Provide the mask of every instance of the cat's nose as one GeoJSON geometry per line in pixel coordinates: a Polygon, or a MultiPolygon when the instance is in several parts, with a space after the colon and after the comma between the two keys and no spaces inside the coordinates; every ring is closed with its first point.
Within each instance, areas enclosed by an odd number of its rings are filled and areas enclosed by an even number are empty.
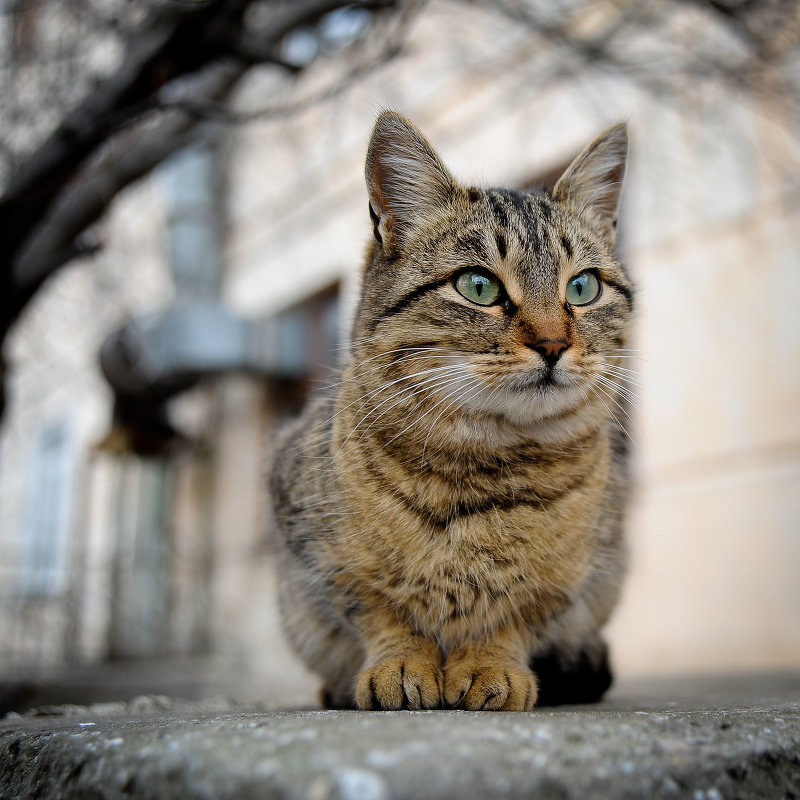
{"type": "Polygon", "coordinates": [[[569,343],[563,339],[538,339],[533,343],[532,348],[543,358],[550,368],[554,367],[556,363],[564,351],[569,347],[569,343]]]}

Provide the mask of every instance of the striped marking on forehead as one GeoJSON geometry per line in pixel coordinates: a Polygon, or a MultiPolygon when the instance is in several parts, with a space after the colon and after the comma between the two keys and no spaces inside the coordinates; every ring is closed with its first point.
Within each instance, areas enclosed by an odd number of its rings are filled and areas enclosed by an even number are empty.
{"type": "Polygon", "coordinates": [[[457,236],[457,247],[460,252],[467,253],[480,260],[485,261],[489,260],[489,254],[486,241],[482,231],[477,227],[474,229],[465,231],[457,236]]]}
{"type": "Polygon", "coordinates": [[[546,193],[538,193],[520,192],[503,189],[489,189],[486,194],[493,217],[498,227],[503,245],[507,245],[508,234],[515,234],[524,249],[534,249],[541,252],[551,244],[554,232],[552,228],[554,212],[553,201],[546,193]]]}

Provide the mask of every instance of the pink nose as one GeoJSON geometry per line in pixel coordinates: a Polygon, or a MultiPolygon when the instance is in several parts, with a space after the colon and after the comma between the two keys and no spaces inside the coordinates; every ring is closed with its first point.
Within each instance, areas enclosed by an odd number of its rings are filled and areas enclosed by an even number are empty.
{"type": "Polygon", "coordinates": [[[561,354],[569,347],[569,343],[565,340],[561,339],[539,339],[533,343],[532,347],[544,360],[550,369],[554,368],[561,354]]]}
{"type": "Polygon", "coordinates": [[[533,343],[533,349],[535,350],[547,360],[557,360],[563,352],[567,349],[569,345],[567,341],[562,339],[540,339],[533,343]]]}

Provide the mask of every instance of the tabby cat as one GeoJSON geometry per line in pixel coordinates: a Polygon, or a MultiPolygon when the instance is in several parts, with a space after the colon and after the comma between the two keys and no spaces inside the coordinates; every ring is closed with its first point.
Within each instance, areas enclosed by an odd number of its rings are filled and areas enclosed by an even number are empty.
{"type": "Polygon", "coordinates": [[[440,708],[527,710],[540,703],[596,701],[611,684],[606,647],[599,633],[616,602],[624,565],[622,526],[627,490],[624,365],[632,306],[632,284],[614,255],[618,204],[627,151],[625,126],[608,128],[577,157],[551,190],[532,192],[466,187],[455,180],[421,132],[403,116],[387,111],[378,116],[367,151],[366,178],[374,236],[367,253],[348,362],[335,389],[316,399],[282,437],[272,473],[278,531],[280,602],[285,631],[297,652],[323,679],[326,705],[367,709],[440,708]]]}

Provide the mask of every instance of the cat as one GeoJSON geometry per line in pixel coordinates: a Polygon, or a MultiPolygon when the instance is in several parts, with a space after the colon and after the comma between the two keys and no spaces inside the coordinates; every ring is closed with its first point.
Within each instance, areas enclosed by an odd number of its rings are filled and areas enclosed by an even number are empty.
{"type": "Polygon", "coordinates": [[[625,564],[623,521],[629,482],[625,359],[633,301],[632,280],[614,256],[618,206],[628,147],[625,124],[615,124],[593,141],[571,164],[551,190],[534,192],[466,187],[455,180],[424,135],[405,116],[386,110],[377,118],[368,147],[365,170],[373,235],[366,256],[348,360],[337,386],[315,399],[281,437],[273,467],[272,484],[278,540],[279,599],[284,630],[298,655],[322,677],[324,704],[331,708],[529,710],[536,704],[597,701],[611,683],[607,649],[600,631],[616,603],[625,564]]]}

